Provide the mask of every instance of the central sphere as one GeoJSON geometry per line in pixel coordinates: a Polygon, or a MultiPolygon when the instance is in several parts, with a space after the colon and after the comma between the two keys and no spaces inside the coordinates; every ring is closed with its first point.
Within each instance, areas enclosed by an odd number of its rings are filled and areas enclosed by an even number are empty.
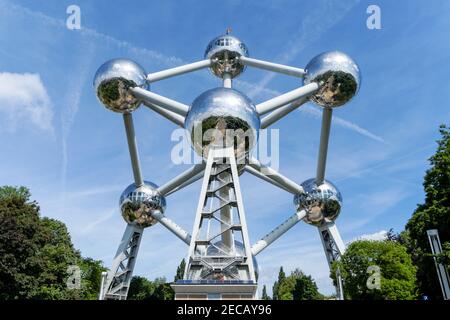
{"type": "Polygon", "coordinates": [[[194,100],[186,117],[185,126],[191,140],[192,146],[197,153],[207,159],[210,146],[219,148],[230,147],[234,148],[236,158],[241,159],[247,156],[256,143],[258,138],[258,133],[260,126],[260,120],[255,107],[251,100],[239,91],[232,89],[219,87],[209,90],[203,93],[194,100]]]}

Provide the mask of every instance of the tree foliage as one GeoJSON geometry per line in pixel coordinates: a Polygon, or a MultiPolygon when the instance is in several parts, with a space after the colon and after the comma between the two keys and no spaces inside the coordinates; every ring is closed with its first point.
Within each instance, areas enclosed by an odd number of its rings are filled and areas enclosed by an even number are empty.
{"type": "Polygon", "coordinates": [[[425,202],[419,205],[406,225],[405,231],[402,235],[403,240],[407,245],[415,263],[418,268],[417,278],[419,286],[420,294],[429,296],[433,299],[442,299],[441,290],[435,270],[434,262],[428,240],[426,231],[430,229],[437,229],[441,240],[444,251],[439,260],[448,263],[445,257],[450,255],[450,143],[450,129],[443,125],[440,128],[441,137],[437,142],[438,145],[436,153],[429,159],[431,166],[426,172],[423,185],[425,193],[425,202]]]}
{"type": "Polygon", "coordinates": [[[185,259],[182,259],[182,260],[177,268],[176,273],[174,280],[175,282],[179,280],[182,280],[184,276],[185,269],[186,263],[185,264],[185,259]]]}
{"type": "Polygon", "coordinates": [[[272,289],[273,295],[273,300],[279,300],[279,294],[278,296],[279,286],[286,277],[285,273],[282,266],[281,265],[279,272],[278,279],[274,284],[272,289]]]}
{"type": "Polygon", "coordinates": [[[344,284],[344,291],[346,298],[355,299],[380,300],[408,300],[416,298],[416,268],[412,263],[410,255],[407,252],[405,247],[399,243],[392,241],[376,241],[363,240],[353,242],[349,245],[344,255],[342,256],[340,261],[334,263],[331,273],[331,276],[336,283],[336,271],[339,267],[344,284]],[[379,267],[380,273],[380,289],[374,288],[367,285],[370,275],[367,270],[371,266],[375,266],[379,267]]]}
{"type": "Polygon", "coordinates": [[[38,204],[30,199],[30,191],[24,187],[0,186],[0,299],[93,299],[97,297],[102,269],[101,262],[90,259],[83,259],[78,251],[74,249],[69,233],[63,223],[53,219],[40,217],[38,204]],[[81,289],[70,289],[67,285],[69,266],[78,266],[81,270],[81,289]]]}
{"type": "Polygon", "coordinates": [[[271,300],[267,293],[266,285],[264,285],[262,291],[262,295],[261,299],[264,300],[271,300]]]}
{"type": "MultiPolygon", "coordinates": [[[[275,282],[273,286],[273,300],[307,300],[322,299],[323,297],[319,292],[316,284],[310,275],[308,276],[298,269],[294,270],[289,276],[286,276],[282,266],[280,268],[278,278],[275,282]]],[[[265,285],[263,291],[263,301],[265,296],[269,299],[265,290],[265,285]]]]}
{"type": "Polygon", "coordinates": [[[174,292],[170,285],[164,277],[160,278],[157,278],[153,281],[147,279],[147,278],[139,276],[134,276],[131,281],[129,290],[127,298],[129,300],[174,300],[174,292]]]}
{"type": "Polygon", "coordinates": [[[313,300],[322,299],[323,296],[319,293],[317,286],[311,276],[308,276],[298,269],[296,269],[288,276],[283,279],[279,282],[278,289],[278,300],[313,300]]]}

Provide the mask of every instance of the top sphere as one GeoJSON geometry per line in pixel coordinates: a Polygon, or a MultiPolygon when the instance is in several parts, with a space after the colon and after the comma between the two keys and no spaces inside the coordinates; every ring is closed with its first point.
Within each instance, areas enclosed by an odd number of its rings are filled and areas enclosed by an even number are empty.
{"type": "Polygon", "coordinates": [[[304,78],[304,85],[308,84],[312,82],[317,82],[320,86],[319,90],[310,98],[317,104],[324,107],[338,107],[343,105],[349,101],[355,96],[359,89],[360,83],[360,69],[354,60],[347,55],[341,52],[334,51],[332,52],[326,52],[319,55],[312,59],[305,68],[306,74],[304,78]]]}
{"type": "Polygon", "coordinates": [[[191,142],[195,151],[206,159],[211,146],[220,148],[229,147],[233,147],[238,160],[244,159],[257,142],[260,125],[260,120],[254,105],[248,97],[236,90],[228,88],[219,87],[206,91],[196,98],[192,104],[186,117],[185,124],[185,128],[190,137],[191,142]]]}
{"type": "Polygon", "coordinates": [[[146,89],[147,88],[146,73],[142,67],[133,61],[125,59],[115,59],[105,62],[97,71],[94,78],[94,88],[98,98],[103,105],[108,109],[120,113],[128,113],[133,111],[139,107],[140,101],[137,99],[130,93],[129,88],[138,87],[146,89]]]}
{"type": "Polygon", "coordinates": [[[340,213],[342,205],[342,197],[339,191],[331,182],[327,181],[318,186],[314,178],[305,181],[301,184],[305,192],[304,194],[299,194],[294,197],[294,203],[297,210],[305,210],[307,214],[303,220],[309,224],[319,226],[324,223],[328,223],[336,220],[340,213]]]}
{"type": "Polygon", "coordinates": [[[226,34],[213,39],[208,45],[205,51],[204,57],[213,61],[210,69],[213,74],[221,78],[227,73],[233,78],[237,76],[245,70],[245,65],[239,61],[239,57],[242,56],[248,57],[248,50],[245,44],[237,38],[229,34],[226,34]]]}

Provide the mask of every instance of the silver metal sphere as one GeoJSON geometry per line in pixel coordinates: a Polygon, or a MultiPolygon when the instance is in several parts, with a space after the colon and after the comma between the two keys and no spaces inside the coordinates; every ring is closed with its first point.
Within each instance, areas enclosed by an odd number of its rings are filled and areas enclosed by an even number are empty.
{"type": "Polygon", "coordinates": [[[312,59],[305,68],[306,74],[304,78],[304,85],[308,84],[312,82],[316,82],[320,84],[320,89],[310,98],[317,104],[324,107],[335,107],[342,106],[353,98],[359,90],[360,82],[360,69],[354,60],[347,55],[341,52],[334,51],[332,52],[326,52],[319,55],[312,59]]]}
{"type": "Polygon", "coordinates": [[[136,87],[147,88],[146,73],[143,68],[133,61],[125,59],[113,59],[103,64],[97,71],[94,78],[94,88],[97,96],[100,101],[107,109],[120,113],[126,113],[131,112],[138,108],[141,102],[133,96],[129,91],[129,88],[136,87]]]}
{"type": "Polygon", "coordinates": [[[241,159],[247,155],[257,142],[260,125],[260,120],[254,105],[248,97],[236,90],[227,88],[219,87],[207,91],[203,93],[194,100],[186,117],[185,124],[185,128],[190,137],[193,148],[200,155],[207,158],[210,147],[234,147],[236,158],[241,159]]]}
{"type": "Polygon", "coordinates": [[[318,187],[316,184],[316,179],[309,179],[302,183],[305,194],[296,195],[294,198],[294,203],[298,212],[300,210],[305,210],[307,214],[303,221],[313,225],[319,226],[324,223],[328,223],[336,220],[340,213],[342,205],[342,197],[338,189],[330,182],[326,181],[318,187]]]}
{"type": "Polygon", "coordinates": [[[151,215],[156,209],[162,213],[164,212],[166,205],[166,200],[157,190],[157,185],[147,181],[145,181],[143,185],[137,188],[134,183],[128,186],[123,192],[120,198],[120,202],[119,203],[122,216],[127,223],[135,225],[142,228],[148,227],[155,224],[157,222],[151,215]]]}
{"type": "Polygon", "coordinates": [[[245,65],[239,61],[239,57],[242,56],[248,57],[248,50],[245,44],[237,38],[229,34],[226,34],[213,39],[208,45],[205,51],[205,58],[214,60],[210,68],[211,72],[222,79],[225,73],[229,73],[233,79],[245,70],[245,65]]]}

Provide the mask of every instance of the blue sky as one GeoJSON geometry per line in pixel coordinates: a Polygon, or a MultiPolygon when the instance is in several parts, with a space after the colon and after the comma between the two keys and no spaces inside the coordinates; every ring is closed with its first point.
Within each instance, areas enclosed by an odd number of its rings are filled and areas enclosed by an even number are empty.
{"type": "MultiPolygon", "coordinates": [[[[208,42],[231,26],[234,34],[246,42],[252,57],[303,67],[316,55],[326,50],[341,50],[353,57],[360,65],[363,81],[358,96],[347,105],[335,110],[326,177],[337,185],[344,197],[344,207],[337,225],[346,243],[362,235],[372,235],[391,228],[400,231],[418,203],[423,201],[422,179],[438,137],[438,125],[450,120],[450,84],[448,80],[450,43],[446,39],[450,25],[450,2],[445,0],[425,1],[230,1],[117,1],[16,1],[0,0],[0,184],[29,186],[44,215],[58,219],[67,224],[75,245],[84,255],[103,260],[109,266],[125,226],[117,206],[120,193],[133,180],[121,116],[105,110],[97,101],[92,88],[92,80],[96,70],[104,61],[116,57],[125,57],[138,61],[149,73],[200,59],[208,42]],[[68,30],[65,26],[67,5],[75,4],[81,7],[81,30],[68,30]],[[382,30],[369,30],[366,26],[368,4],[377,4],[381,7],[382,30]]],[[[300,223],[257,258],[261,271],[260,283],[271,287],[281,264],[288,271],[298,267],[315,278],[322,293],[333,293],[326,262],[316,228],[300,223]]],[[[280,171],[299,183],[314,176],[320,129],[320,109],[309,103],[273,126],[280,129],[280,171]]],[[[172,124],[143,107],[134,112],[134,117],[144,177],[160,185],[186,169],[189,165],[173,165],[170,160],[172,124]]],[[[253,243],[294,212],[292,196],[245,174],[241,183],[251,239],[253,243]]],[[[145,231],[135,273],[151,278],[165,276],[171,281],[179,262],[186,254],[187,247],[161,226],[157,225],[145,231]]],[[[301,84],[298,79],[249,69],[233,83],[236,88],[248,94],[256,103],[297,87],[301,84]]],[[[188,104],[203,91],[221,84],[219,80],[204,70],[196,73],[152,84],[152,90],[188,104]]],[[[197,183],[168,198],[166,214],[187,230],[191,230],[200,187],[197,183]]]]}

